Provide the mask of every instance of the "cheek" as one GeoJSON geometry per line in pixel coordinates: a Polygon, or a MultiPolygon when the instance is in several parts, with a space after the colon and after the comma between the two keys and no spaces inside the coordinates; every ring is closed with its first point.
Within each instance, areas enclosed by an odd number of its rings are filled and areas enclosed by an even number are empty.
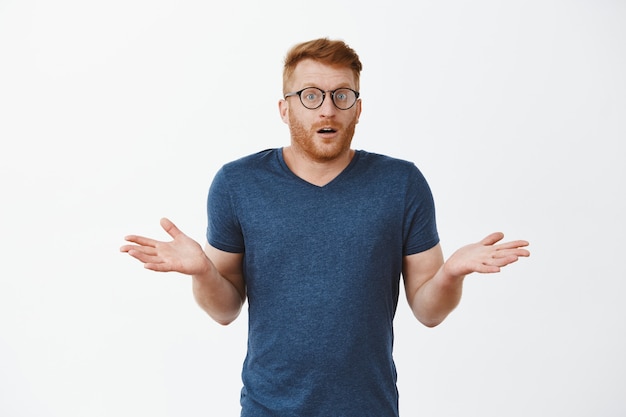
{"type": "Polygon", "coordinates": [[[305,125],[307,125],[307,124],[301,114],[294,110],[295,111],[288,111],[287,113],[286,120],[288,120],[290,126],[296,126],[301,130],[303,130],[305,125]]]}
{"type": "Polygon", "coordinates": [[[304,132],[304,128],[302,124],[293,114],[289,114],[288,117],[288,123],[290,130],[293,134],[297,134],[302,135],[304,132]]]}

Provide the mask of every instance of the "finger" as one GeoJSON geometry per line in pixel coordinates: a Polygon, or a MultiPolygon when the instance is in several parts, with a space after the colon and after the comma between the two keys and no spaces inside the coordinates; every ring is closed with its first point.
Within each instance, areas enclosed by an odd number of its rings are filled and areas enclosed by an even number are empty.
{"type": "Polygon", "coordinates": [[[504,235],[504,234],[500,232],[496,232],[489,235],[482,240],[481,240],[480,244],[484,245],[489,246],[493,245],[502,239],[503,239],[504,235]]]}
{"type": "Polygon", "coordinates": [[[125,237],[126,241],[134,243],[141,246],[154,247],[160,242],[156,240],[141,236],[133,235],[129,235],[125,237]]]}
{"type": "Polygon", "coordinates": [[[144,251],[136,249],[130,249],[127,253],[131,256],[145,264],[158,263],[163,263],[162,258],[156,255],[144,252],[144,251]]]}
{"type": "Polygon", "coordinates": [[[510,256],[525,257],[526,257],[530,256],[530,252],[528,250],[520,248],[517,248],[513,249],[506,249],[496,250],[492,255],[492,257],[497,258],[502,258],[510,256]]]}
{"type": "Polygon", "coordinates": [[[510,256],[502,257],[494,257],[491,262],[491,264],[501,268],[502,267],[506,266],[518,261],[519,257],[514,255],[508,255],[510,256]]]}
{"type": "Polygon", "coordinates": [[[139,252],[140,252],[146,255],[153,256],[157,255],[158,251],[157,252],[156,248],[146,246],[130,245],[125,245],[120,248],[121,253],[122,252],[130,253],[130,251],[139,252]]]}
{"type": "Polygon", "coordinates": [[[136,245],[124,245],[120,247],[120,252],[128,252],[133,249],[136,248],[136,245]]]}
{"type": "Polygon", "coordinates": [[[517,240],[513,241],[507,242],[497,245],[498,250],[499,249],[504,249],[519,248],[529,246],[529,242],[524,240],[517,240]]]}
{"type": "Polygon", "coordinates": [[[178,229],[176,225],[168,219],[167,218],[163,218],[159,221],[161,226],[171,237],[175,239],[179,236],[184,235],[184,233],[178,229]]]}

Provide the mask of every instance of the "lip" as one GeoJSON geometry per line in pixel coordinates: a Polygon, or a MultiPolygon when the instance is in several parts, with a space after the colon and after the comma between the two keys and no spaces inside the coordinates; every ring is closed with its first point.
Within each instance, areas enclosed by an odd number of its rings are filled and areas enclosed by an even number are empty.
{"type": "Polygon", "coordinates": [[[319,129],[316,133],[318,136],[324,139],[331,139],[335,138],[338,134],[338,131],[336,130],[331,131],[327,132],[319,131],[319,129]]]}
{"type": "Polygon", "coordinates": [[[316,134],[322,137],[329,138],[334,136],[338,134],[338,130],[339,129],[334,126],[323,126],[317,129],[316,130],[316,134]]]}

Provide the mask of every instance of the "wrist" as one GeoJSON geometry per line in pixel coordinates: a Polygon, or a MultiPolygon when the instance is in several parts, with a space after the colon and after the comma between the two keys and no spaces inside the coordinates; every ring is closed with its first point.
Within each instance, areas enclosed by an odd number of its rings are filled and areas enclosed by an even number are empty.
{"type": "Polygon", "coordinates": [[[455,285],[464,280],[466,274],[460,271],[452,265],[451,266],[449,261],[445,261],[440,269],[441,281],[448,284],[455,285]]]}
{"type": "Polygon", "coordinates": [[[204,282],[208,280],[218,272],[208,257],[203,252],[201,262],[200,260],[196,273],[192,274],[193,278],[198,280],[204,282]]]}

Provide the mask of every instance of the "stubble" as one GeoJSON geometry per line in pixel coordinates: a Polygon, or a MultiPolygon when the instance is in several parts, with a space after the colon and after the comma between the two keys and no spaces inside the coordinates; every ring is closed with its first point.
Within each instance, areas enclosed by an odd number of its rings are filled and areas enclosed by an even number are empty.
{"type": "Polygon", "coordinates": [[[319,136],[317,132],[320,128],[326,126],[327,124],[313,126],[309,129],[305,128],[303,124],[290,113],[290,131],[293,145],[297,148],[313,161],[322,162],[328,162],[336,159],[349,152],[356,125],[356,120],[352,120],[346,127],[336,127],[340,135],[330,139],[325,139],[319,136]]]}

